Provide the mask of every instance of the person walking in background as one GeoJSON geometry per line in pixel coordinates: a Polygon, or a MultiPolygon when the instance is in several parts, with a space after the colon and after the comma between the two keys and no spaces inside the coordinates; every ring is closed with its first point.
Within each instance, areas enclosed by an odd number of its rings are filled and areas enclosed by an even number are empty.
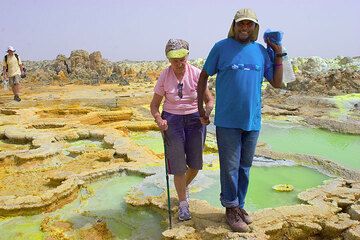
{"type": "Polygon", "coordinates": [[[14,95],[14,100],[20,102],[21,98],[19,97],[20,89],[20,81],[22,76],[25,76],[25,70],[21,61],[20,57],[14,52],[16,51],[12,46],[8,46],[7,53],[4,58],[3,63],[3,70],[4,82],[8,79],[14,95]]]}
{"type": "Polygon", "coordinates": [[[259,30],[259,24],[255,12],[250,9],[241,9],[235,13],[227,38],[216,43],[211,50],[203,67],[198,84],[198,110],[201,118],[208,120],[203,104],[208,77],[217,74],[216,81],[216,107],[215,116],[216,134],[220,163],[220,174],[221,190],[220,199],[222,204],[226,209],[226,218],[228,223],[233,231],[244,232],[249,231],[249,225],[252,221],[248,213],[244,210],[245,200],[249,182],[249,174],[253,159],[261,125],[261,87],[264,76],[274,88],[280,88],[282,84],[282,59],[283,55],[281,47],[267,40],[267,44],[274,50],[276,63],[272,64],[266,50],[262,45],[256,42],[259,30]]]}
{"type": "MultiPolygon", "coordinates": [[[[151,113],[160,129],[164,134],[166,149],[165,157],[168,165],[168,173],[174,175],[174,183],[177,193],[179,201],[179,220],[187,220],[191,219],[188,200],[188,187],[197,174],[202,168],[203,159],[202,158],[203,145],[205,140],[205,127],[200,120],[197,105],[197,86],[201,70],[193,66],[187,62],[189,51],[189,45],[185,40],[177,39],[170,39],[166,45],[165,52],[166,56],[170,62],[170,66],[163,71],[160,75],[155,86],[153,98],[150,105],[151,113]],[[160,115],[159,108],[164,97],[163,111],[160,115]]],[[[207,86],[204,87],[204,100],[206,104],[206,116],[209,116],[213,107],[213,98],[207,86]]]]}

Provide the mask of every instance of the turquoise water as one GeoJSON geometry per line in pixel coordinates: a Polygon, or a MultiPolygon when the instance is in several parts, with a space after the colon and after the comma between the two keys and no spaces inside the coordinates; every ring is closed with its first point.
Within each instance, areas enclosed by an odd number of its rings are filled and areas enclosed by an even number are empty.
{"type": "MultiPolygon", "coordinates": [[[[89,223],[93,224],[99,218],[105,221],[116,239],[161,239],[161,232],[167,227],[160,213],[148,209],[131,207],[124,203],[123,198],[132,187],[142,182],[143,178],[131,176],[117,176],[110,179],[99,181],[90,185],[82,190],[78,199],[56,211],[33,216],[0,219],[0,239],[45,239],[46,235],[40,229],[41,223],[45,217],[57,217],[61,220],[71,222],[74,228],[78,229],[89,223]]],[[[329,132],[322,130],[303,127],[285,123],[264,123],[260,138],[260,141],[266,142],[272,150],[282,152],[301,153],[323,157],[351,168],[359,169],[360,141],[358,136],[346,135],[329,132]]],[[[246,208],[250,211],[271,207],[290,205],[298,203],[297,194],[309,188],[321,185],[323,181],[330,178],[313,169],[296,166],[259,167],[254,166],[251,171],[250,185],[246,201],[246,208]],[[292,184],[295,189],[291,192],[277,192],[271,188],[277,184],[292,184]]],[[[202,174],[207,175],[208,184],[199,183],[206,189],[191,194],[191,198],[205,199],[213,206],[221,207],[219,199],[220,188],[219,171],[214,162],[214,170],[203,170],[202,174]]],[[[138,144],[147,146],[156,153],[163,153],[163,145],[160,132],[150,131],[146,133],[132,133],[131,138],[138,144]]],[[[100,149],[104,147],[101,141],[82,140],[70,143],[72,147],[84,146],[88,148],[100,149]]]]}
{"type": "Polygon", "coordinates": [[[155,153],[158,154],[163,153],[163,142],[161,134],[159,131],[150,131],[146,132],[131,132],[130,138],[138,144],[144,146],[146,146],[155,153]]]}
{"type": "Polygon", "coordinates": [[[322,157],[335,162],[345,167],[352,169],[360,169],[360,136],[336,133],[314,128],[308,128],[300,126],[296,126],[288,123],[277,123],[264,123],[261,132],[259,141],[267,143],[272,150],[277,152],[298,153],[322,157]]]}
{"type": "MultiPolygon", "coordinates": [[[[352,169],[360,169],[360,140],[359,136],[341,134],[313,128],[308,128],[284,122],[272,122],[270,123],[264,123],[260,137],[260,141],[267,143],[272,150],[280,152],[299,153],[326,158],[352,169]]],[[[318,172],[317,170],[299,166],[265,167],[258,167],[254,166],[251,171],[251,177],[246,207],[252,211],[264,208],[296,204],[298,203],[297,194],[302,191],[322,184],[322,181],[330,178],[318,172]],[[276,192],[271,187],[277,184],[294,184],[295,190],[291,192],[276,192]]],[[[206,200],[212,205],[220,207],[219,195],[220,191],[220,186],[218,168],[209,175],[211,179],[211,186],[199,192],[191,194],[193,197],[206,200]]],[[[147,146],[156,152],[161,152],[163,147],[160,133],[156,132],[149,132],[145,133],[137,133],[133,139],[139,144],[147,146]]],[[[214,134],[214,125],[208,127],[210,134],[214,134]]],[[[207,171],[203,171],[205,175],[207,171]]]]}
{"type": "MultiPolygon", "coordinates": [[[[322,174],[313,169],[297,166],[287,167],[289,166],[277,167],[257,167],[255,166],[251,168],[250,179],[250,183],[245,206],[247,210],[252,211],[259,210],[259,209],[297,204],[299,201],[297,198],[297,194],[309,188],[315,187],[322,184],[323,181],[329,179],[329,177],[322,174]],[[278,192],[272,189],[273,186],[278,184],[290,184],[294,186],[294,190],[291,192],[278,192]]],[[[211,178],[215,179],[214,183],[208,188],[196,193],[191,193],[191,197],[208,201],[212,205],[218,207],[222,207],[219,200],[220,188],[220,182],[219,171],[216,175],[211,175],[211,178]]]]}
{"type": "MultiPolygon", "coordinates": [[[[150,131],[146,132],[131,132],[130,137],[136,143],[142,146],[146,146],[156,154],[160,154],[163,153],[164,148],[161,133],[158,131],[150,131]]],[[[216,144],[214,144],[214,136],[207,135],[206,141],[206,145],[211,147],[215,146],[216,148],[216,144]]]]}
{"type": "Polygon", "coordinates": [[[9,218],[0,220],[0,239],[32,239],[43,239],[47,236],[40,230],[40,225],[43,219],[48,216],[54,217],[58,216],[62,220],[71,222],[76,230],[90,223],[92,224],[98,219],[104,220],[116,239],[160,239],[161,233],[166,227],[162,223],[163,219],[160,213],[144,208],[135,208],[126,204],[123,199],[127,192],[135,185],[141,182],[144,178],[133,176],[117,176],[110,179],[103,180],[89,185],[86,189],[83,189],[78,199],[71,203],[56,211],[33,216],[9,218]]]}
{"type": "MultiPolygon", "coordinates": [[[[314,128],[309,128],[284,122],[265,122],[262,126],[259,141],[264,142],[269,146],[271,150],[278,152],[297,153],[321,157],[335,162],[345,167],[352,169],[360,169],[360,136],[336,133],[314,128]]],[[[160,132],[150,131],[145,133],[132,133],[131,137],[137,144],[146,146],[156,153],[163,153],[163,145],[160,132]]],[[[215,130],[213,125],[209,125],[208,128],[210,134],[214,134],[215,130]]]]}

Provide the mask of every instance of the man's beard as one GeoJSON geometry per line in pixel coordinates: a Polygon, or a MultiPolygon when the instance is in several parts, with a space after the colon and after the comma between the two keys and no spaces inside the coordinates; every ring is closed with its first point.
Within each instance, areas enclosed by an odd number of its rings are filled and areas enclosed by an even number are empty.
{"type": "Polygon", "coordinates": [[[246,42],[250,41],[250,34],[246,32],[241,32],[237,34],[237,40],[238,40],[242,42],[246,42]]]}

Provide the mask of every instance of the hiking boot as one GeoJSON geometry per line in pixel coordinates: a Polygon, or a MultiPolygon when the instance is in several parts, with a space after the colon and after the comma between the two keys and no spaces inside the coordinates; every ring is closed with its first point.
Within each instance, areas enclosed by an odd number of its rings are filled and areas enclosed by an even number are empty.
{"type": "Polygon", "coordinates": [[[178,217],[180,221],[186,221],[191,219],[191,215],[189,209],[189,205],[187,201],[181,201],[179,204],[179,210],[178,215],[179,215],[178,217]]]}
{"type": "Polygon", "coordinates": [[[248,226],[242,219],[239,215],[238,212],[237,207],[233,207],[235,208],[226,208],[226,218],[227,222],[232,230],[236,232],[247,232],[250,230],[248,226]]]}
{"type": "Polygon", "coordinates": [[[245,209],[238,207],[237,210],[238,214],[246,224],[251,224],[253,221],[249,214],[245,211],[245,209]]]}
{"type": "Polygon", "coordinates": [[[21,98],[17,95],[15,95],[14,98],[15,101],[20,102],[21,100],[21,98]]]}

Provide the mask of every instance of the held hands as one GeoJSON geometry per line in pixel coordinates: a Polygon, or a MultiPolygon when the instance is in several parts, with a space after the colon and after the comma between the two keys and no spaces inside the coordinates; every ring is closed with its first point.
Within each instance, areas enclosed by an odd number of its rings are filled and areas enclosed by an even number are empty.
{"type": "Polygon", "coordinates": [[[162,119],[161,116],[157,116],[155,119],[155,121],[160,129],[162,131],[166,131],[168,128],[167,120],[162,119]]]}
{"type": "Polygon", "coordinates": [[[267,38],[266,43],[272,48],[275,53],[276,54],[280,53],[280,54],[282,53],[282,49],[281,45],[278,45],[272,42],[271,42],[269,38],[267,38]]]}
{"type": "Polygon", "coordinates": [[[212,109],[212,107],[208,106],[206,106],[204,110],[204,108],[199,109],[200,119],[201,123],[204,125],[209,125],[210,123],[210,117],[209,119],[212,109]]]}
{"type": "Polygon", "coordinates": [[[210,124],[210,120],[209,117],[205,116],[204,117],[200,117],[201,124],[204,125],[209,125],[210,124]]]}

